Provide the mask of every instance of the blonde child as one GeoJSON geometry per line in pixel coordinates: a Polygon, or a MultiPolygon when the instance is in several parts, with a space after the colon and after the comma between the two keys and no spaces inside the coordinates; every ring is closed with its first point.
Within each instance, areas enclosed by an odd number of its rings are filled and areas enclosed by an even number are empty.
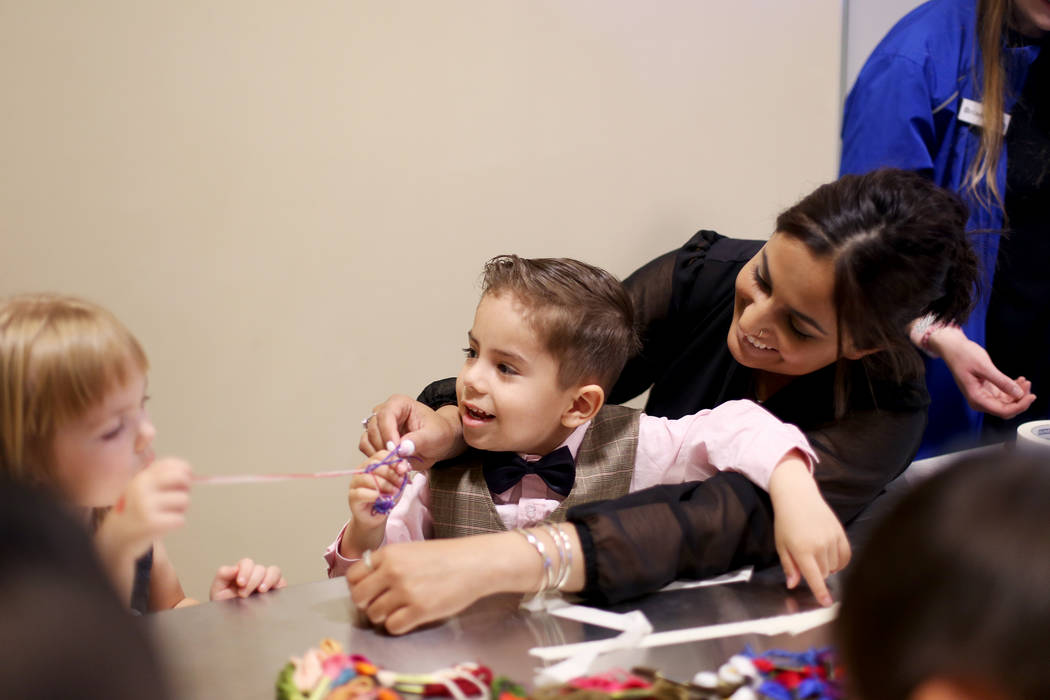
{"type": "Polygon", "coordinates": [[[605,396],[637,344],[631,301],[618,281],[604,270],[570,259],[525,259],[501,255],[486,265],[481,299],[468,338],[466,360],[456,383],[464,440],[474,450],[434,471],[416,475],[389,517],[374,505],[378,497],[396,493],[406,466],[393,464],[352,478],[349,495],[350,520],[325,554],[331,576],[342,574],[354,560],[381,544],[527,528],[546,519],[561,520],[572,505],[619,496],[653,486],[702,480],[725,468],[739,471],[772,494],[777,512],[791,513],[778,521],[778,540],[786,543],[781,560],[821,578],[845,565],[850,551],[840,524],[820,496],[809,470],[815,457],[802,433],[749,401],[735,401],[676,420],[651,417],[636,410],[604,403],[605,396]]]}
{"type": "MultiPolygon", "coordinates": [[[[191,466],[175,458],[155,459],[151,446],[156,432],[146,409],[148,360],[138,341],[112,314],[93,304],[75,298],[53,295],[22,295],[0,303],[0,470],[13,481],[46,487],[73,508],[92,533],[97,552],[122,597],[139,613],[196,604],[184,593],[160,538],[183,524],[189,501],[191,466]]],[[[285,585],[279,569],[242,559],[238,564],[220,567],[210,587],[210,599],[217,600],[263,592],[285,585]]]]}

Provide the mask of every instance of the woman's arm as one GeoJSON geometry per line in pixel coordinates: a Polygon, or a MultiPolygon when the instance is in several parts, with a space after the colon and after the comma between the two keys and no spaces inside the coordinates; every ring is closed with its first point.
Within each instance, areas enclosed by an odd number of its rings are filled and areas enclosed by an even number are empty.
{"type": "Polygon", "coordinates": [[[675,250],[660,256],[640,268],[623,281],[623,285],[630,296],[634,307],[635,323],[639,333],[643,349],[639,354],[629,359],[609,397],[609,403],[623,403],[642,393],[652,385],[656,378],[660,346],[668,331],[666,322],[672,298],[674,265],[679,251],[675,250]]]}
{"type": "MultiPolygon", "coordinates": [[[[568,520],[577,526],[586,563],[585,596],[611,604],[651,592],[678,578],[700,579],[749,565],[765,567],[777,561],[773,508],[768,495],[740,474],[724,471],[705,481],[651,488],[617,499],[578,506],[569,511],[568,520]]],[[[926,422],[924,409],[903,412],[857,411],[848,418],[805,434],[821,459],[814,472],[824,498],[843,524],[852,521],[907,465],[916,451],[926,422]]]]}

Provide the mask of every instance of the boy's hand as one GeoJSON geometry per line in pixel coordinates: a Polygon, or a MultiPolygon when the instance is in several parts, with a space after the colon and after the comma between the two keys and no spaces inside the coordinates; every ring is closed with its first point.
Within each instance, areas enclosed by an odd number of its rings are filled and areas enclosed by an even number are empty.
{"type": "MultiPolygon", "coordinates": [[[[357,558],[367,549],[375,549],[382,543],[388,514],[373,513],[374,504],[380,496],[392,497],[396,494],[408,469],[406,462],[382,466],[369,473],[356,474],[351,478],[348,499],[351,514],[350,523],[343,537],[341,553],[348,558],[357,558]]],[[[374,454],[362,467],[366,467],[385,458],[389,452],[382,451],[374,454]]]]}
{"type": "Polygon", "coordinates": [[[139,556],[147,550],[153,540],[183,525],[189,504],[189,492],[192,470],[189,464],[179,459],[169,458],[155,461],[136,475],[129,483],[123,495],[107,516],[100,530],[107,530],[105,537],[128,555],[139,556]]]}
{"type": "Polygon", "coordinates": [[[245,598],[256,592],[263,593],[274,589],[281,588],[287,585],[278,566],[265,566],[254,563],[250,558],[244,558],[234,565],[223,566],[218,569],[210,589],[209,597],[212,601],[229,599],[237,597],[245,598]]]}
{"type": "Polygon", "coordinates": [[[833,602],[825,583],[827,577],[845,567],[850,558],[850,547],[841,523],[821,496],[804,460],[794,450],[778,464],[770,481],[769,491],[775,511],[775,538],[777,551],[787,578],[788,588],[794,588],[803,577],[822,606],[833,602]]]}
{"type": "Polygon", "coordinates": [[[407,439],[411,439],[415,447],[413,468],[420,471],[429,469],[434,463],[459,453],[463,449],[461,424],[459,420],[458,409],[454,406],[446,406],[436,411],[422,403],[403,395],[393,395],[384,402],[374,408],[375,417],[370,417],[365,426],[365,430],[359,442],[359,448],[366,456],[373,457],[375,453],[386,448],[388,442],[398,444],[407,439]]]}

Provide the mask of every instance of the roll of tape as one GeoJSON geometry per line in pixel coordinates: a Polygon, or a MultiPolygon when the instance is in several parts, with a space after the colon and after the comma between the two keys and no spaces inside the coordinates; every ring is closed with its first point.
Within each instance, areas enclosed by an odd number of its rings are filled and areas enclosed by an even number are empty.
{"type": "Polygon", "coordinates": [[[1041,454],[1050,454],[1050,420],[1024,422],[1017,429],[1017,447],[1028,452],[1037,452],[1041,454]]]}

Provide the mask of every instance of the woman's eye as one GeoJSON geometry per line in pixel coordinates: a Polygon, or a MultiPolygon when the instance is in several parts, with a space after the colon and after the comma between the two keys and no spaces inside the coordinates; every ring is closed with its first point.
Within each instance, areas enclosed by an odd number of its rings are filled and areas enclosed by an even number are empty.
{"type": "Polygon", "coordinates": [[[761,275],[757,267],[756,266],[753,270],[752,274],[754,281],[759,287],[761,289],[766,292],[770,291],[770,286],[766,281],[761,275]]]}
{"type": "Polygon", "coordinates": [[[794,322],[790,321],[789,320],[788,325],[793,334],[798,337],[802,339],[808,339],[813,337],[812,335],[804,332],[797,327],[794,322]]]}
{"type": "Polygon", "coordinates": [[[464,354],[467,359],[473,359],[477,357],[477,352],[473,348],[467,347],[463,349],[464,354]]]}

